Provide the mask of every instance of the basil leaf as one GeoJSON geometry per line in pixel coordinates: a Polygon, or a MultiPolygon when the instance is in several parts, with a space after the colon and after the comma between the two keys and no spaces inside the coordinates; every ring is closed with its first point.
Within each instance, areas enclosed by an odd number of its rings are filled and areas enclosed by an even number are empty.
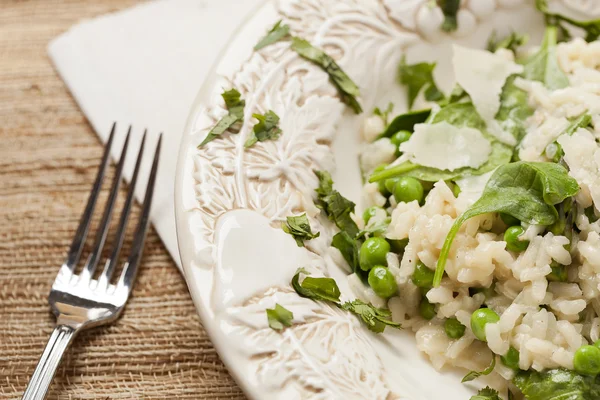
{"type": "Polygon", "coordinates": [[[557,30],[556,26],[547,26],[541,47],[538,52],[527,59],[524,65],[524,71],[523,76],[525,79],[539,81],[543,83],[548,89],[553,90],[564,88],[569,86],[569,80],[558,64],[558,60],[556,52],[557,42],[557,30]]]}
{"type": "Polygon", "coordinates": [[[374,109],[373,114],[380,117],[386,126],[388,123],[389,114],[393,111],[394,105],[392,102],[389,102],[387,107],[385,110],[381,110],[378,106],[374,109]]]}
{"type": "Polygon", "coordinates": [[[308,275],[307,271],[300,268],[294,276],[291,282],[293,288],[300,296],[314,300],[328,301],[338,303],[340,300],[340,291],[334,279],[325,277],[317,278],[306,276],[301,284],[299,281],[299,277],[301,273],[308,275]]]}
{"type": "Polygon", "coordinates": [[[423,62],[411,65],[406,65],[406,56],[403,56],[400,63],[398,73],[398,78],[401,84],[406,85],[408,89],[408,101],[409,109],[411,109],[416,98],[422,89],[425,89],[425,98],[429,101],[438,101],[443,99],[444,97],[443,93],[437,88],[433,76],[433,71],[437,63],[429,63],[423,62]]]}
{"type": "Polygon", "coordinates": [[[293,236],[299,248],[300,247],[304,247],[304,240],[310,240],[316,238],[320,236],[320,232],[312,233],[312,231],[306,213],[296,216],[286,217],[286,224],[282,225],[283,231],[293,236]]]}
{"type": "Polygon", "coordinates": [[[351,302],[347,302],[341,305],[342,309],[349,311],[359,316],[363,323],[372,331],[376,333],[380,333],[384,331],[385,327],[389,326],[394,328],[401,329],[401,324],[393,322],[391,319],[391,314],[390,310],[377,308],[370,304],[364,302],[358,299],[351,302]]]}
{"type": "Polygon", "coordinates": [[[495,367],[496,362],[496,358],[492,353],[492,360],[490,364],[487,368],[482,371],[478,372],[479,371],[471,371],[463,377],[461,383],[469,382],[478,378],[481,376],[485,376],[490,374],[493,370],[495,367]]]}
{"type": "MultiPolygon", "coordinates": [[[[545,14],[547,21],[554,25],[558,24],[560,22],[564,22],[584,30],[586,33],[585,41],[590,42],[597,40],[600,35],[600,19],[583,21],[575,20],[559,14],[550,13],[547,4],[547,0],[536,0],[536,7],[545,14]]],[[[561,25],[559,29],[566,31],[561,25]]],[[[571,37],[568,34],[567,37],[571,37]]]]}
{"type": "Polygon", "coordinates": [[[253,114],[253,117],[257,119],[258,123],[254,125],[253,129],[250,134],[250,135],[245,144],[246,148],[250,147],[258,141],[275,140],[280,136],[282,132],[278,125],[280,119],[278,115],[269,109],[264,115],[258,114],[253,114]]]}
{"type": "Polygon", "coordinates": [[[534,370],[520,371],[513,379],[513,383],[518,387],[528,400],[592,400],[600,398],[600,378],[578,374],[574,371],[563,369],[553,369],[542,372],[538,372],[534,370]]]}
{"type": "Polygon", "coordinates": [[[391,137],[396,133],[402,130],[406,130],[412,132],[414,131],[414,125],[425,122],[429,117],[431,113],[431,109],[423,109],[425,110],[410,111],[406,113],[396,116],[386,128],[379,136],[378,138],[387,137],[391,137]]]}
{"type": "Polygon", "coordinates": [[[332,239],[331,246],[337,248],[341,253],[343,257],[349,265],[352,271],[355,273],[362,271],[359,265],[359,245],[355,239],[350,236],[347,232],[341,231],[336,234],[332,239]]]}
{"type": "Polygon", "coordinates": [[[488,386],[478,391],[477,395],[472,396],[469,400],[502,400],[499,395],[499,392],[494,389],[493,389],[488,386]]]}
{"type": "Polygon", "coordinates": [[[348,233],[351,237],[355,237],[358,232],[358,228],[356,224],[352,219],[350,214],[354,212],[355,207],[355,203],[345,198],[337,191],[333,189],[333,182],[329,173],[325,171],[314,171],[319,179],[319,186],[316,190],[317,196],[316,206],[324,211],[328,218],[335,223],[338,228],[348,233]]]}
{"type": "Polygon", "coordinates": [[[229,113],[218,121],[216,125],[211,129],[206,137],[198,147],[199,148],[216,138],[230,128],[237,122],[242,120],[244,116],[243,112],[245,105],[245,100],[241,99],[241,94],[235,89],[230,89],[232,90],[225,91],[221,94],[226,104],[229,113]]]}
{"type": "Polygon", "coordinates": [[[460,0],[436,0],[443,13],[445,18],[443,23],[441,27],[443,31],[450,32],[454,31],[458,28],[457,21],[457,14],[459,10],[460,6],[460,0]]]}
{"type": "MultiPolygon", "coordinates": [[[[586,128],[590,126],[592,122],[592,117],[588,114],[584,114],[572,121],[570,125],[566,129],[560,136],[565,135],[571,136],[580,128],[586,128]]],[[[554,162],[559,162],[562,158],[564,156],[564,152],[562,148],[556,140],[547,146],[545,152],[546,156],[554,162]]]]}
{"type": "Polygon", "coordinates": [[[554,206],[577,193],[579,188],[576,180],[569,176],[565,167],[555,163],[533,162],[516,162],[500,166],[490,178],[480,198],[460,216],[454,222],[445,240],[438,259],[434,280],[434,286],[439,286],[443,276],[446,260],[453,241],[463,223],[470,218],[482,214],[500,212],[510,215],[526,223],[541,225],[551,225],[557,221],[557,212],[554,206]]]}
{"type": "Polygon", "coordinates": [[[502,91],[500,99],[501,103],[499,110],[495,118],[499,123],[502,130],[511,133],[519,143],[526,134],[525,120],[533,114],[533,110],[528,103],[528,93],[514,85],[516,74],[508,78],[502,91]]]}
{"type": "Polygon", "coordinates": [[[254,50],[259,50],[280,40],[288,36],[290,29],[289,25],[281,25],[282,21],[283,20],[279,20],[273,27],[272,29],[268,31],[266,36],[264,37],[255,45],[254,50]]]}
{"type": "Polygon", "coordinates": [[[301,38],[293,37],[292,42],[291,49],[295,51],[302,57],[318,65],[328,74],[331,81],[337,89],[341,97],[341,100],[353,109],[356,114],[360,114],[362,109],[356,97],[360,95],[358,87],[348,76],[334,60],[322,50],[312,46],[309,42],[301,38]]]}
{"type": "Polygon", "coordinates": [[[508,35],[501,39],[498,39],[496,31],[493,31],[491,35],[488,40],[487,46],[487,50],[493,53],[500,49],[507,49],[511,51],[516,55],[517,53],[518,47],[525,45],[529,39],[528,35],[524,34],[520,34],[513,31],[508,35]]]}
{"type": "Polygon", "coordinates": [[[267,316],[269,325],[272,329],[280,331],[284,329],[284,327],[291,327],[293,318],[293,313],[282,306],[278,304],[276,304],[274,309],[266,309],[267,316]]]}

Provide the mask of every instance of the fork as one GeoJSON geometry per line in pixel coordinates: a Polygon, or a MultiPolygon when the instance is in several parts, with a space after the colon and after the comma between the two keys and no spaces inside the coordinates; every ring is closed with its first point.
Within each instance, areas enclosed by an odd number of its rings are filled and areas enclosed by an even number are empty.
{"type": "Polygon", "coordinates": [[[162,138],[162,133],[157,143],[140,216],[135,232],[130,253],[123,267],[122,273],[115,285],[110,282],[119,258],[119,254],[123,245],[127,224],[134,198],[134,193],[146,140],[145,131],[139,150],[131,182],[118,224],[115,241],[111,252],[98,279],[93,279],[94,273],[100,261],[117,197],[130,137],[131,129],[130,125],[122,150],[110,191],[95,238],[92,250],[85,263],[82,271],[78,276],[74,272],[82,253],[109,160],[109,155],[117,124],[113,124],[91,192],[71,246],[49,293],[49,303],[56,318],[56,325],[24,393],[22,400],[44,399],[67,347],[81,330],[113,322],[122,312],[131,292],[141,257],[149,222],[149,217],[157,171],[162,138]]]}

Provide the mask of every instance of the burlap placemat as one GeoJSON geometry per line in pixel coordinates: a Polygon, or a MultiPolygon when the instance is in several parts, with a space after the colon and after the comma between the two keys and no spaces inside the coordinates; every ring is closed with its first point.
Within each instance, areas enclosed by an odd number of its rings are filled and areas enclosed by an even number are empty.
{"type": "MultiPolygon", "coordinates": [[[[101,154],[102,146],[52,67],[46,53],[47,42],[82,18],[91,17],[131,6],[136,0],[0,0],[0,399],[20,398],[54,324],[46,300],[50,286],[65,255],[90,189],[101,154]]],[[[244,398],[220,361],[196,314],[185,284],[155,232],[150,232],[144,258],[133,295],[121,319],[112,325],[85,332],[75,341],[60,369],[51,390],[50,399],[141,399],[176,398],[199,399],[240,399],[244,398]]]]}

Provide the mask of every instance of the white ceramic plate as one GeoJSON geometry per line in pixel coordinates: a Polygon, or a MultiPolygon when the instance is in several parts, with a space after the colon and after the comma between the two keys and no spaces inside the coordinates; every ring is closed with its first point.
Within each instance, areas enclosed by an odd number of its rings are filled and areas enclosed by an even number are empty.
{"type": "MultiPolygon", "coordinates": [[[[396,113],[405,109],[404,93],[395,81],[397,64],[404,53],[410,61],[437,61],[436,80],[446,92],[453,86],[449,62],[452,42],[482,49],[492,31],[505,34],[513,30],[532,34],[532,43],[538,43],[543,29],[542,17],[533,7],[534,0],[464,0],[458,16],[459,29],[451,35],[439,31],[443,13],[428,0],[282,0],[277,3],[267,2],[239,31],[221,56],[199,95],[189,118],[181,149],[176,186],[176,208],[180,251],[187,282],[200,316],[224,362],[245,392],[253,399],[423,399],[468,400],[477,387],[459,383],[464,371],[435,370],[416,348],[413,333],[388,329],[382,336],[369,333],[354,317],[329,306],[298,297],[289,285],[297,267],[308,267],[336,279],[346,299],[354,298],[346,283],[344,265],[336,250],[329,247],[334,231],[326,219],[319,218],[320,237],[307,243],[307,248],[298,248],[293,239],[279,228],[284,217],[302,212],[319,215],[311,200],[317,183],[312,169],[333,170],[336,188],[359,204],[361,182],[357,158],[361,121],[376,105],[383,106],[393,99],[396,113]],[[278,43],[253,54],[254,45],[279,18],[292,26],[292,32],[327,50],[361,88],[363,115],[355,116],[339,100],[325,73],[289,50],[289,43],[278,43]],[[241,91],[246,101],[245,118],[241,131],[235,135],[227,133],[198,151],[197,146],[225,110],[220,97],[223,88],[233,87],[241,91]],[[243,145],[253,124],[251,114],[273,109],[281,118],[282,137],[275,141],[260,142],[248,150],[243,145]],[[265,308],[272,308],[277,302],[294,312],[294,326],[280,334],[268,328],[265,308]]],[[[589,0],[553,0],[550,5],[577,18],[599,12],[600,6],[589,0]]]]}

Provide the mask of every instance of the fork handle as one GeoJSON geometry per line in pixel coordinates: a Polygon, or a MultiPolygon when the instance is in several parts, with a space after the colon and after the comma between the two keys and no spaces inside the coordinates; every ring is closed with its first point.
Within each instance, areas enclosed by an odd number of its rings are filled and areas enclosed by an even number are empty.
{"type": "Polygon", "coordinates": [[[23,395],[22,400],[44,400],[62,358],[67,348],[76,334],[76,329],[66,325],[57,325],[51,335],[42,355],[23,395]]]}

